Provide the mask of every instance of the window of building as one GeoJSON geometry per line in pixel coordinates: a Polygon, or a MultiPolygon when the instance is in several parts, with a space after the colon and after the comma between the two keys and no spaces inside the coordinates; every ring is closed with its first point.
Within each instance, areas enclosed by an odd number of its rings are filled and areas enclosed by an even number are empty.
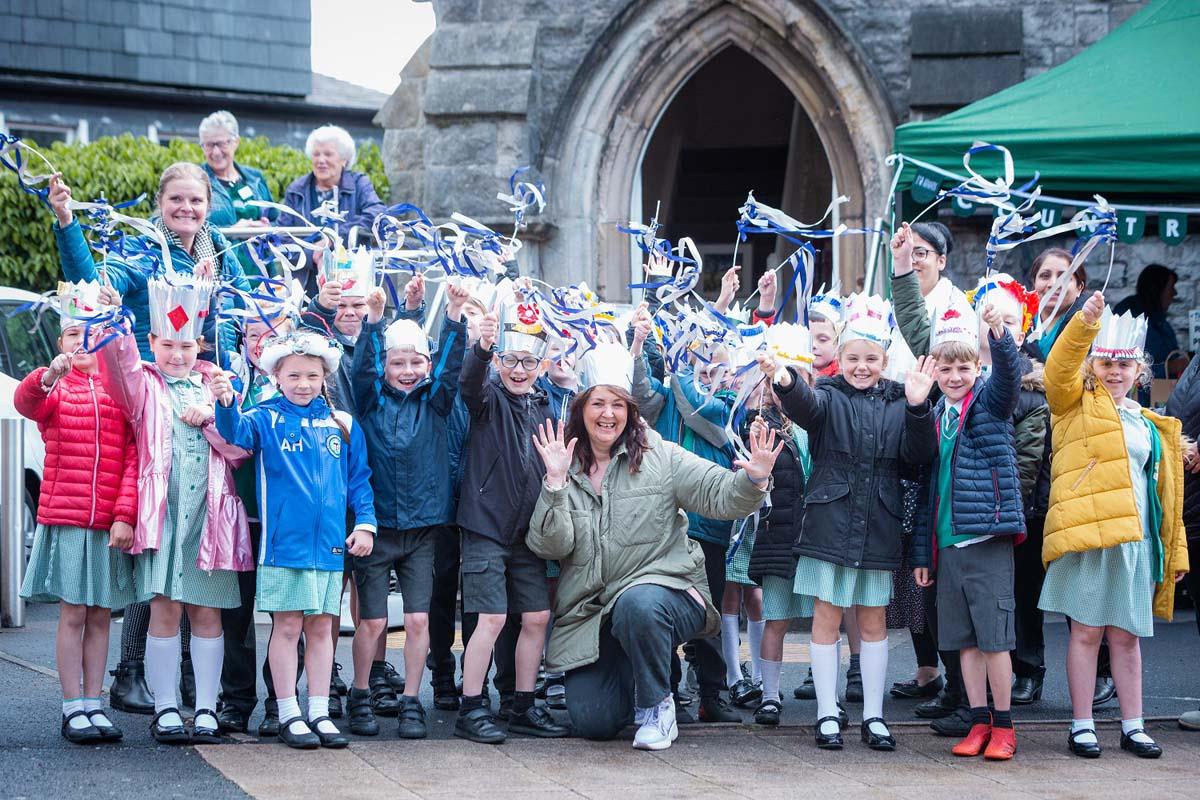
{"type": "Polygon", "coordinates": [[[86,120],[80,120],[74,123],[58,121],[29,120],[0,113],[0,132],[43,146],[47,146],[55,142],[63,142],[68,144],[88,142],[88,124],[86,120]]]}
{"type": "Polygon", "coordinates": [[[172,141],[179,140],[198,144],[198,134],[196,129],[186,130],[175,130],[158,123],[148,125],[147,136],[154,143],[165,147],[172,141]]]}

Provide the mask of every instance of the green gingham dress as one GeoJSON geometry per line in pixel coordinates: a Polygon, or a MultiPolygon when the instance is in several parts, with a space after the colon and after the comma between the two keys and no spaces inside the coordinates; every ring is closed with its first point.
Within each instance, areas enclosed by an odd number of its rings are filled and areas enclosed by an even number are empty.
{"type": "Polygon", "coordinates": [[[798,560],[793,588],[793,593],[806,597],[818,598],[840,608],[848,608],[853,606],[882,607],[889,605],[892,589],[892,570],[858,569],[839,565],[802,555],[798,560]]]}
{"type": "Polygon", "coordinates": [[[755,582],[748,575],[749,566],[755,543],[757,528],[757,520],[754,516],[733,522],[730,544],[726,552],[726,581],[743,585],[755,586],[755,582]],[[739,541],[738,532],[742,534],[739,541]]]}
{"type": "Polygon", "coordinates": [[[1159,535],[1152,528],[1148,496],[1149,484],[1146,471],[1152,450],[1150,424],[1139,411],[1120,406],[1119,412],[1123,427],[1133,491],[1143,533],[1142,539],[1108,548],[1066,553],[1049,564],[1039,602],[1040,610],[1060,613],[1085,625],[1094,627],[1115,626],[1141,637],[1153,637],[1153,600],[1156,586],[1153,575],[1154,545],[1150,537],[1159,535]]]}
{"type": "Polygon", "coordinates": [[[135,575],[138,599],[145,602],[158,594],[179,602],[211,608],[236,608],[241,604],[236,572],[225,570],[203,571],[196,566],[207,515],[209,445],[201,430],[182,421],[178,415],[190,406],[208,402],[207,394],[200,383],[198,373],[187,378],[165,377],[173,409],[172,434],[172,463],[169,477],[166,518],[159,549],[142,553],[135,560],[135,575]]]}
{"type": "Polygon", "coordinates": [[[43,603],[65,602],[70,604],[115,609],[121,609],[135,601],[133,558],[125,552],[108,546],[109,536],[108,531],[69,526],[39,525],[36,531],[31,555],[21,592],[22,597],[32,602],[43,603]]]}
{"type": "Polygon", "coordinates": [[[259,611],[270,612],[300,611],[306,615],[325,614],[340,615],[343,580],[343,571],[295,568],[261,565],[256,570],[256,604],[259,611]]]}

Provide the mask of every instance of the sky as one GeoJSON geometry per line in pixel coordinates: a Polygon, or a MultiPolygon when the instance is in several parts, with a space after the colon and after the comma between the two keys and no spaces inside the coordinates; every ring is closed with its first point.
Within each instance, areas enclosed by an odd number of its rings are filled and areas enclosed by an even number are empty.
{"type": "Polygon", "coordinates": [[[391,94],[398,84],[400,71],[434,29],[434,15],[431,3],[409,0],[311,0],[312,29],[312,70],[316,72],[391,94]]]}

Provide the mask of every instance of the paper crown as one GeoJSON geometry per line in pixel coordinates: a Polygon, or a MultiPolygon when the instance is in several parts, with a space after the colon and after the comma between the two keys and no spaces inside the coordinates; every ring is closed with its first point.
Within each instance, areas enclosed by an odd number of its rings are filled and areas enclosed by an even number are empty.
{"type": "Polygon", "coordinates": [[[102,314],[108,308],[99,301],[101,286],[97,281],[77,282],[60,282],[57,288],[58,306],[62,331],[80,325],[102,314]]]}
{"type": "Polygon", "coordinates": [[[540,309],[536,303],[515,298],[503,306],[501,318],[499,352],[528,352],[540,358],[544,358],[548,350],[549,344],[540,309]]]}
{"type": "Polygon", "coordinates": [[[808,311],[810,315],[818,315],[832,323],[837,327],[843,322],[844,302],[838,295],[826,292],[823,285],[809,300],[808,311]]]}
{"type": "Polygon", "coordinates": [[[599,342],[580,357],[577,366],[581,390],[601,385],[617,387],[627,392],[632,392],[634,359],[623,345],[613,342],[599,342]]]}
{"type": "Polygon", "coordinates": [[[337,369],[342,353],[342,348],[336,341],[312,329],[306,328],[273,339],[265,346],[259,359],[259,364],[263,372],[269,375],[273,374],[279,363],[289,355],[307,355],[321,358],[327,373],[332,373],[337,369]]]}
{"type": "Polygon", "coordinates": [[[999,309],[1014,309],[1022,321],[1022,332],[1028,331],[1038,311],[1039,299],[1035,293],[1030,291],[1008,274],[1002,273],[994,273],[990,276],[982,276],[976,288],[966,293],[966,297],[976,311],[981,312],[983,306],[990,302],[999,309]]]}
{"type": "Polygon", "coordinates": [[[390,324],[385,331],[385,349],[389,350],[401,348],[411,349],[427,358],[431,358],[431,350],[429,340],[422,328],[416,322],[406,319],[398,319],[390,324]]]}
{"type": "Polygon", "coordinates": [[[214,287],[211,282],[180,275],[175,277],[176,283],[169,283],[165,280],[156,278],[147,281],[151,333],[164,339],[180,341],[200,339],[214,287]]]}
{"type": "Polygon", "coordinates": [[[790,323],[777,323],[767,328],[766,337],[768,351],[776,361],[782,365],[788,365],[810,371],[814,360],[811,343],[811,333],[804,325],[790,323]]]}
{"type": "Polygon", "coordinates": [[[894,323],[891,302],[878,296],[855,293],[846,298],[843,304],[844,327],[840,339],[841,344],[856,340],[865,340],[877,344],[886,350],[891,340],[894,323]]]}
{"type": "Polygon", "coordinates": [[[334,253],[327,252],[322,262],[329,265],[325,272],[326,279],[340,282],[342,286],[342,295],[350,297],[365,297],[375,286],[374,254],[363,246],[349,253],[340,245],[334,253]]]}
{"type": "Polygon", "coordinates": [[[1144,316],[1135,316],[1127,311],[1119,315],[1114,315],[1110,307],[1106,306],[1100,320],[1100,331],[1092,343],[1091,356],[1115,359],[1132,359],[1139,360],[1144,358],[1148,322],[1144,316]]]}
{"type": "Polygon", "coordinates": [[[978,350],[979,345],[979,318],[964,298],[954,293],[946,305],[935,310],[932,325],[930,344],[931,349],[945,343],[956,342],[966,344],[978,350]]]}

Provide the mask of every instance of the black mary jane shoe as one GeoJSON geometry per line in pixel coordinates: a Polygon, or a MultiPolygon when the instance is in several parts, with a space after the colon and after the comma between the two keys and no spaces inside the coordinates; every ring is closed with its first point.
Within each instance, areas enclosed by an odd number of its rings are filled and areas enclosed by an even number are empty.
{"type": "Polygon", "coordinates": [[[1133,735],[1139,733],[1147,735],[1143,729],[1139,728],[1132,731],[1128,734],[1122,733],[1120,744],[1120,748],[1130,752],[1140,758],[1155,759],[1159,758],[1163,752],[1163,748],[1154,741],[1146,742],[1141,742],[1133,738],[1133,735]]]}
{"type": "Polygon", "coordinates": [[[220,731],[220,724],[215,711],[208,709],[198,709],[193,716],[193,727],[191,739],[192,744],[223,744],[224,739],[220,731]],[[213,725],[199,725],[202,716],[212,720],[213,725]]]}
{"type": "Polygon", "coordinates": [[[1085,729],[1087,728],[1076,731],[1072,731],[1069,735],[1068,743],[1070,752],[1077,756],[1092,759],[1101,757],[1102,750],[1098,742],[1082,742],[1078,741],[1077,737],[1084,734],[1090,733],[1094,737],[1097,735],[1095,729],[1085,729]]]}
{"type": "Polygon", "coordinates": [[[347,737],[339,730],[334,733],[324,733],[319,727],[321,722],[325,721],[334,724],[329,717],[319,717],[308,721],[310,729],[318,738],[320,742],[320,746],[329,749],[339,749],[347,747],[350,742],[349,738],[347,737]]]}
{"type": "Polygon", "coordinates": [[[759,705],[754,714],[754,720],[756,724],[767,726],[777,726],[780,724],[781,712],[781,705],[779,701],[773,700],[766,700],[759,705]]]}
{"type": "Polygon", "coordinates": [[[939,675],[922,685],[915,679],[903,682],[897,682],[893,684],[889,694],[894,698],[907,700],[931,699],[937,696],[944,686],[945,682],[943,676],[939,675]]]}
{"type": "Polygon", "coordinates": [[[896,739],[892,736],[885,720],[881,716],[863,721],[861,727],[861,738],[863,743],[867,744],[870,749],[889,752],[896,750],[896,739]],[[877,734],[871,728],[871,723],[879,723],[889,732],[885,734],[877,734]]]}
{"type": "Polygon", "coordinates": [[[814,730],[816,744],[819,749],[834,750],[840,750],[845,746],[841,732],[841,722],[839,718],[834,716],[830,716],[822,718],[818,721],[814,730]],[[835,733],[829,734],[825,734],[821,732],[822,726],[826,721],[832,721],[838,724],[838,729],[835,733]]]}
{"type": "Polygon", "coordinates": [[[150,730],[153,737],[157,742],[164,744],[187,744],[191,741],[191,737],[184,725],[163,726],[158,723],[163,716],[174,713],[182,722],[182,716],[177,708],[172,707],[163,710],[155,714],[150,724],[150,730]]]}
{"type": "Polygon", "coordinates": [[[729,688],[730,701],[735,706],[746,708],[755,707],[762,698],[762,690],[761,686],[744,677],[729,688]]]}
{"type": "Polygon", "coordinates": [[[283,742],[291,748],[307,750],[318,749],[322,744],[322,738],[310,729],[307,733],[293,733],[290,726],[296,722],[303,722],[307,725],[303,717],[297,716],[281,722],[278,737],[283,742]]]}
{"type": "Polygon", "coordinates": [[[61,736],[71,742],[77,744],[91,744],[103,741],[103,734],[91,721],[87,713],[83,709],[63,716],[61,726],[61,736]],[[81,728],[73,728],[70,724],[70,720],[81,716],[89,722],[88,726],[81,728]]]}
{"type": "Polygon", "coordinates": [[[106,742],[113,742],[120,741],[123,737],[123,731],[111,721],[107,712],[101,709],[97,709],[86,713],[92,724],[101,734],[101,741],[106,742]]]}

